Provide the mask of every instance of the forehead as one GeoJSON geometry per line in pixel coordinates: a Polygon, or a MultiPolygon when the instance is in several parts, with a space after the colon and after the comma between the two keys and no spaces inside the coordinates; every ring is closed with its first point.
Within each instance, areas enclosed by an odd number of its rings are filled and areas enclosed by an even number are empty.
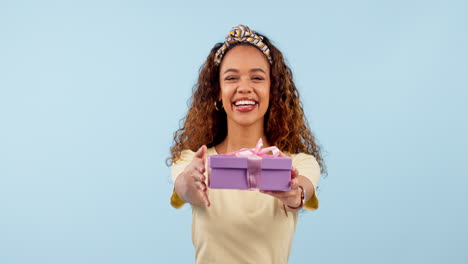
{"type": "Polygon", "coordinates": [[[267,73],[270,65],[265,55],[258,49],[250,45],[239,45],[234,47],[225,54],[223,59],[221,63],[221,73],[225,69],[232,68],[241,70],[245,69],[248,70],[254,68],[260,68],[265,70],[267,73]]]}

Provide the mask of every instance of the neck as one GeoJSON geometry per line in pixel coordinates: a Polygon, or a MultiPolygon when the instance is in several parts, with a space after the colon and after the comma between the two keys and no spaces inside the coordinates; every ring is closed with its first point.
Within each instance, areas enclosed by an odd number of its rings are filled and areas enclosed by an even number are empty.
{"type": "Polygon", "coordinates": [[[263,147],[269,146],[264,131],[263,124],[263,120],[249,126],[241,126],[232,122],[228,122],[228,129],[226,138],[216,147],[218,153],[223,154],[231,152],[238,150],[242,148],[254,148],[261,137],[263,142],[263,147]]]}

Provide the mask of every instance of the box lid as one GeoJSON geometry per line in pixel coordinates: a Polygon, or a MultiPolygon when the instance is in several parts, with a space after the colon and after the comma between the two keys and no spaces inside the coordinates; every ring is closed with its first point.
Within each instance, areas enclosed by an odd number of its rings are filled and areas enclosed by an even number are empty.
{"type": "MultiPolygon", "coordinates": [[[[223,168],[242,169],[246,169],[248,165],[248,157],[237,157],[218,155],[209,156],[208,166],[212,168],[223,168]]],[[[292,161],[290,158],[282,157],[276,157],[274,158],[262,158],[262,169],[285,170],[290,170],[292,166],[292,161]]]]}

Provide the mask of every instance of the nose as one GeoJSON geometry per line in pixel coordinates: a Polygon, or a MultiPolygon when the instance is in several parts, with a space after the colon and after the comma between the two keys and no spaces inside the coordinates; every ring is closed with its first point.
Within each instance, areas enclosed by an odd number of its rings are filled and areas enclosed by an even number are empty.
{"type": "Polygon", "coordinates": [[[249,80],[242,80],[239,84],[238,89],[237,87],[237,92],[243,94],[249,94],[253,92],[253,88],[250,84],[249,80]]]}

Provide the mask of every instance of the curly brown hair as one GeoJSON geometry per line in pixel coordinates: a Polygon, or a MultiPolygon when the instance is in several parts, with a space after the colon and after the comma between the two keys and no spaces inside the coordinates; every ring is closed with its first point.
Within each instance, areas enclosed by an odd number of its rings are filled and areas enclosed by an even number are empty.
{"type": "MultiPolygon", "coordinates": [[[[269,47],[272,60],[270,71],[271,81],[269,107],[264,119],[264,125],[266,137],[269,143],[276,146],[283,152],[296,153],[306,153],[314,156],[319,164],[322,173],[327,173],[321,153],[321,149],[309,127],[299,97],[299,93],[293,81],[292,72],[285,62],[283,55],[271,42],[267,37],[256,32],[255,33],[263,38],[263,42],[269,47]]],[[[203,144],[209,147],[216,146],[224,140],[227,134],[227,118],[224,110],[218,111],[214,107],[220,93],[219,73],[220,65],[215,63],[215,53],[224,43],[217,43],[211,50],[206,60],[200,69],[197,83],[193,88],[193,95],[188,103],[190,106],[187,114],[181,121],[184,125],[174,133],[174,142],[171,148],[171,157],[167,158],[166,162],[168,166],[179,159],[182,151],[186,148],[196,152],[203,144]]],[[[226,53],[236,45],[252,45],[248,43],[239,43],[230,46],[226,51],[226,53]]]]}

